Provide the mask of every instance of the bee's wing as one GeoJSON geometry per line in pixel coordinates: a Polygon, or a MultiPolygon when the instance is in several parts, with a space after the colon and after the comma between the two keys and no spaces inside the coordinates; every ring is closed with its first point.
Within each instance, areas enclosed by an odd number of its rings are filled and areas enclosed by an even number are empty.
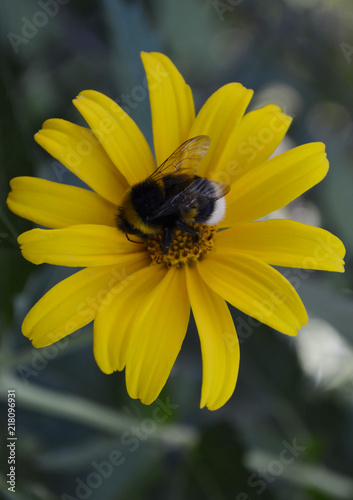
{"type": "Polygon", "coordinates": [[[198,182],[196,187],[197,187],[201,197],[209,201],[215,201],[225,196],[230,190],[230,186],[224,183],[204,178],[198,178],[193,182],[198,182]]]}
{"type": "Polygon", "coordinates": [[[166,175],[170,175],[182,172],[186,174],[193,175],[197,172],[197,167],[209,149],[210,143],[210,138],[204,135],[200,135],[186,141],[171,154],[149,177],[150,178],[155,180],[166,175]]]}
{"type": "Polygon", "coordinates": [[[226,195],[230,190],[230,186],[221,182],[211,181],[209,179],[197,177],[187,187],[180,192],[166,200],[164,203],[153,216],[153,219],[173,214],[179,213],[183,215],[194,206],[196,201],[199,209],[207,205],[211,201],[215,201],[226,195]]]}
{"type": "Polygon", "coordinates": [[[195,198],[201,198],[208,202],[209,201],[215,201],[225,196],[230,190],[230,186],[226,184],[221,182],[217,182],[206,178],[197,177],[192,181],[180,195],[184,195],[187,206],[192,205],[192,200],[195,200],[195,198]]]}

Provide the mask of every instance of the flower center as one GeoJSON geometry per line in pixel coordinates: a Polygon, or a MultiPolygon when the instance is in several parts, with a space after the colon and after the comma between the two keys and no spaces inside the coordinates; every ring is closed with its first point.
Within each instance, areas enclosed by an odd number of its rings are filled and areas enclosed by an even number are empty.
{"type": "Polygon", "coordinates": [[[168,267],[176,266],[180,267],[184,264],[191,264],[196,261],[201,259],[204,255],[213,250],[214,246],[213,237],[218,228],[214,225],[199,224],[196,223],[189,225],[194,229],[189,232],[185,232],[175,229],[173,235],[173,241],[166,253],[163,253],[162,238],[161,234],[156,235],[148,239],[147,244],[147,249],[153,263],[160,264],[164,263],[168,267]]]}

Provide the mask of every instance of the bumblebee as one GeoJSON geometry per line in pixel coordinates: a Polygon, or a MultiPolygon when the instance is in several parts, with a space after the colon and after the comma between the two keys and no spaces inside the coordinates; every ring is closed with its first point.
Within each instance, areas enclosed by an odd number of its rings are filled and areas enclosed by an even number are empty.
{"type": "Polygon", "coordinates": [[[197,167],[209,149],[211,139],[207,136],[200,135],[185,142],[170,155],[152,174],[143,181],[132,186],[125,194],[117,214],[117,227],[124,232],[130,241],[129,235],[138,235],[145,240],[161,233],[162,253],[166,254],[173,241],[173,233],[175,229],[192,234],[198,232],[190,225],[195,223],[200,224],[215,225],[223,218],[225,211],[225,204],[224,197],[230,190],[229,185],[204,178],[196,175],[197,167]]]}

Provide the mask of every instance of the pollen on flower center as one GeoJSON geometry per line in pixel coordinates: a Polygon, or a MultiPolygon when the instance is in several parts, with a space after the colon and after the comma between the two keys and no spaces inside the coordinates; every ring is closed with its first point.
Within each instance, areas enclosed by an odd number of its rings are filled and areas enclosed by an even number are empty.
{"type": "Polygon", "coordinates": [[[150,255],[152,262],[158,264],[164,264],[168,267],[176,266],[180,267],[184,264],[190,264],[202,258],[206,254],[213,250],[214,246],[213,238],[218,226],[213,225],[199,224],[195,223],[190,226],[194,229],[189,232],[185,232],[175,229],[173,241],[165,255],[163,252],[162,243],[162,235],[158,234],[148,239],[147,244],[147,249],[150,255]]]}

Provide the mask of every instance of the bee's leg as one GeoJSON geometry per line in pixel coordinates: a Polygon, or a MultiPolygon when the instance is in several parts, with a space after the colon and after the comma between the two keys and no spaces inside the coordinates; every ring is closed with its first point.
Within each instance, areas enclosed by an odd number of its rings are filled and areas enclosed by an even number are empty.
{"type": "Polygon", "coordinates": [[[191,226],[182,221],[178,221],[176,224],[177,229],[192,236],[192,240],[195,245],[197,245],[199,241],[199,233],[198,229],[191,226]]]}
{"type": "Polygon", "coordinates": [[[136,241],[129,238],[128,233],[125,233],[127,240],[131,242],[140,244],[144,244],[144,242],[142,241],[136,241]]]}
{"type": "Polygon", "coordinates": [[[168,252],[169,248],[172,243],[173,239],[173,229],[169,227],[164,227],[162,235],[162,242],[161,240],[162,246],[162,250],[163,254],[166,254],[168,252]]]}
{"type": "Polygon", "coordinates": [[[198,233],[198,230],[195,228],[182,221],[177,221],[176,224],[176,228],[182,232],[192,235],[198,233]]]}

